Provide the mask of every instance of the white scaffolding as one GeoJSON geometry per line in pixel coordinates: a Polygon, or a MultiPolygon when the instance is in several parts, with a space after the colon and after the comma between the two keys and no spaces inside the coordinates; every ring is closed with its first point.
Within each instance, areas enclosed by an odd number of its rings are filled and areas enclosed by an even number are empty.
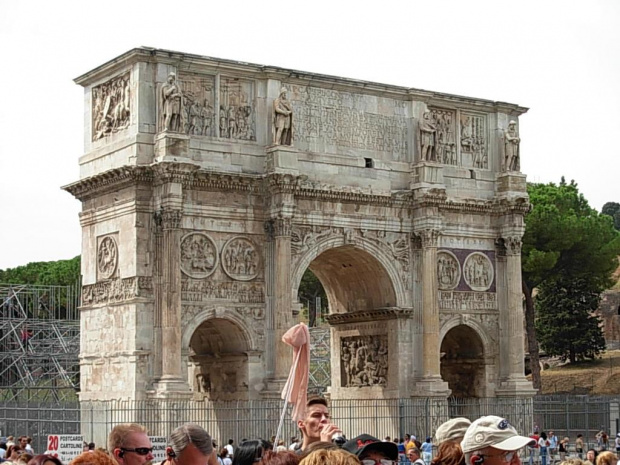
{"type": "Polygon", "coordinates": [[[0,284],[0,400],[49,401],[76,400],[76,392],[79,387],[79,286],[44,286],[0,284]]]}

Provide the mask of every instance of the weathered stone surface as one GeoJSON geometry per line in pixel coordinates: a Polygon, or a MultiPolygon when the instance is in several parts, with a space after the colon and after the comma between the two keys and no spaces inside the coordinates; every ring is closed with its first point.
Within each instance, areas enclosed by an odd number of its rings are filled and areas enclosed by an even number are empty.
{"type": "Polygon", "coordinates": [[[520,152],[515,122],[526,109],[515,105],[151,49],[137,48],[75,80],[85,88],[85,153],[80,159],[80,180],[65,188],[82,201],[83,254],[82,399],[180,396],[217,399],[277,397],[291,362],[291,348],[280,342],[282,334],[293,325],[300,306],[296,296],[303,273],[310,268],[323,283],[329,300],[332,344],[332,398],[470,395],[477,396],[519,396],[533,393],[523,374],[520,249],[524,215],[528,208],[525,176],[518,172],[520,152]]]}

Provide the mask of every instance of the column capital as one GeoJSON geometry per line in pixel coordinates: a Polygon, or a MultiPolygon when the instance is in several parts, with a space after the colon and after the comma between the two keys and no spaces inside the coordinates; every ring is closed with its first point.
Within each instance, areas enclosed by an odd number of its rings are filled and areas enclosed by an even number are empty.
{"type": "Polygon", "coordinates": [[[441,229],[437,228],[428,228],[419,230],[413,232],[414,236],[420,239],[420,244],[422,248],[437,248],[439,244],[439,238],[441,235],[441,229]]]}
{"type": "Polygon", "coordinates": [[[274,236],[274,237],[291,236],[292,228],[292,218],[284,217],[278,217],[270,219],[271,226],[271,230],[274,236]]]}
{"type": "Polygon", "coordinates": [[[156,213],[156,223],[159,221],[163,229],[164,230],[168,230],[179,229],[181,224],[182,217],[183,215],[181,210],[162,209],[160,212],[156,213]],[[157,219],[157,215],[159,215],[159,219],[157,219]]]}
{"type": "Polygon", "coordinates": [[[503,241],[507,256],[508,255],[521,255],[522,247],[522,236],[516,235],[509,235],[502,237],[503,241]]]}

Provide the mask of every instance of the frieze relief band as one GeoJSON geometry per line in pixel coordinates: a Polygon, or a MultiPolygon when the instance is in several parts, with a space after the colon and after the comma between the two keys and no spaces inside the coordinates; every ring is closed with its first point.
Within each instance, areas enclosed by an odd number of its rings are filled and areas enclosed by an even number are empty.
{"type": "Polygon", "coordinates": [[[439,291],[439,306],[440,310],[460,311],[479,310],[497,310],[497,301],[495,293],[485,292],[442,291],[439,291]]]}
{"type": "Polygon", "coordinates": [[[106,137],[113,133],[118,132],[128,127],[130,123],[131,107],[130,73],[128,72],[120,76],[114,78],[92,89],[92,140],[95,141],[106,137]]]}
{"type": "Polygon", "coordinates": [[[226,282],[214,282],[207,280],[198,280],[183,278],[181,286],[182,293],[181,297],[182,301],[189,302],[200,302],[214,300],[226,300],[243,303],[261,303],[265,302],[264,287],[262,283],[226,282]]]}
{"type": "Polygon", "coordinates": [[[130,277],[132,278],[115,279],[90,285],[86,285],[82,287],[82,305],[102,304],[122,302],[128,300],[138,297],[152,298],[153,285],[152,278],[148,277],[130,277]]]}
{"type": "Polygon", "coordinates": [[[366,336],[344,337],[341,340],[341,383],[342,387],[384,386],[387,384],[388,362],[388,339],[387,335],[374,335],[372,336],[366,336]]]}

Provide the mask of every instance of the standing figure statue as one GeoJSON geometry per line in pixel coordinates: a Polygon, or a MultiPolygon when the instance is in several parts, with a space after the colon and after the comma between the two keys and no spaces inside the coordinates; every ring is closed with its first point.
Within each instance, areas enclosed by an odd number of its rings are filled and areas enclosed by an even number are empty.
{"type": "Polygon", "coordinates": [[[291,102],[287,100],[287,89],[282,87],[278,98],[274,100],[273,106],[274,110],[273,120],[274,126],[274,134],[273,141],[274,145],[292,145],[292,117],[293,111],[291,102]]]}
{"type": "Polygon", "coordinates": [[[505,157],[505,167],[506,171],[520,171],[520,138],[516,126],[516,122],[513,120],[509,123],[508,128],[504,133],[505,157]]]}
{"type": "Polygon", "coordinates": [[[176,76],[174,73],[170,73],[167,79],[167,83],[162,86],[161,93],[161,100],[163,115],[163,131],[180,132],[182,129],[181,122],[182,100],[183,98],[182,93],[176,81],[176,76]]]}
{"type": "Polygon", "coordinates": [[[423,118],[419,125],[420,141],[420,149],[421,147],[420,158],[423,161],[428,161],[435,160],[435,150],[436,134],[437,130],[436,126],[431,119],[432,114],[428,111],[424,113],[423,118]]]}

